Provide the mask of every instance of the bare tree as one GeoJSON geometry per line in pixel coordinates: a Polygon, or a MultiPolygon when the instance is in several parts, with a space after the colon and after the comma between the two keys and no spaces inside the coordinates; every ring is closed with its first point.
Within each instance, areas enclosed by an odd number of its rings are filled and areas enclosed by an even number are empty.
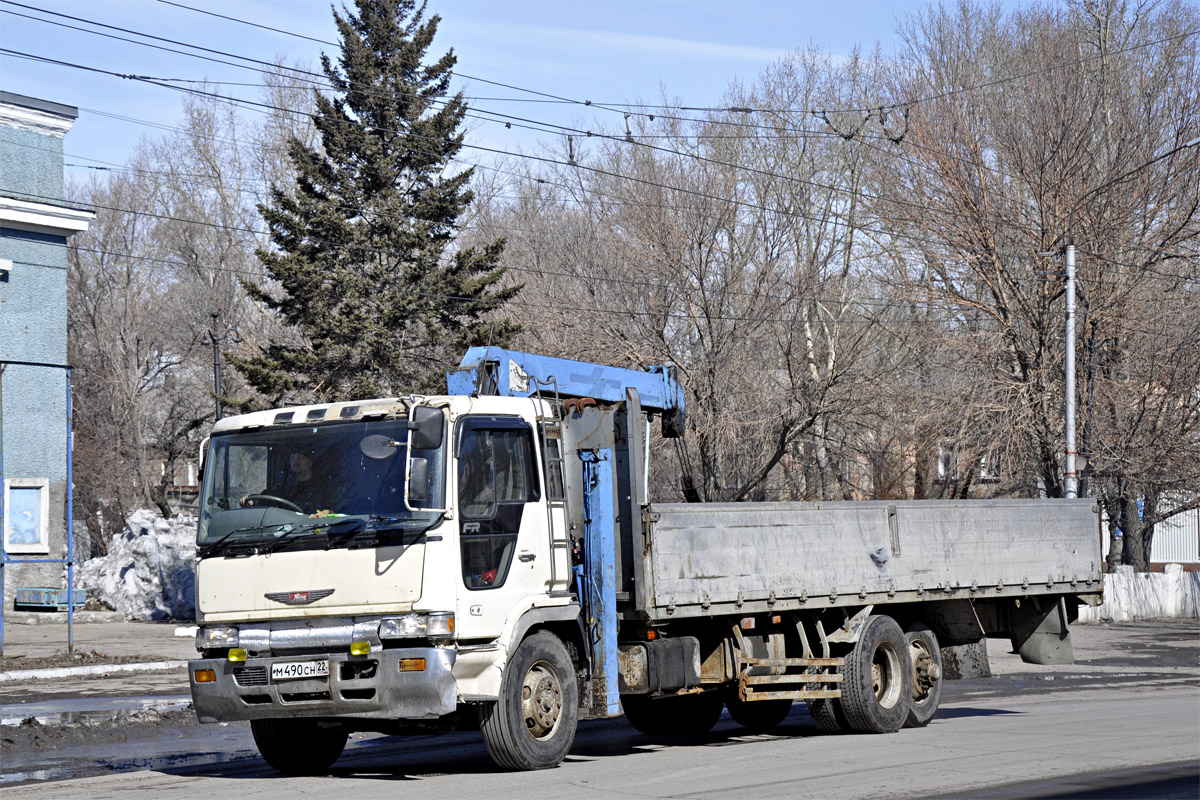
{"type": "MultiPolygon", "coordinates": [[[[1173,365],[1166,385],[1160,360],[1165,330],[1152,323],[1161,314],[1175,323],[1194,320],[1199,162],[1197,149],[1180,146],[1198,131],[1197,50],[1194,32],[1200,22],[1195,7],[1180,4],[1083,3],[1070,8],[1029,7],[1009,13],[964,2],[923,12],[906,29],[910,50],[893,88],[896,101],[911,109],[911,129],[890,163],[890,201],[884,208],[894,225],[920,238],[933,286],[962,322],[963,355],[990,366],[984,404],[992,409],[993,423],[981,430],[1009,430],[1005,453],[1019,474],[1036,476],[1040,492],[1062,496],[1064,272],[1057,257],[1044,255],[1073,240],[1080,251],[1082,359],[1090,378],[1081,406],[1096,485],[1125,530],[1125,560],[1145,569],[1148,538],[1141,529],[1167,511],[1154,511],[1154,499],[1173,491],[1171,510],[1194,507],[1196,431],[1188,377],[1200,356],[1196,338],[1171,339],[1173,365]],[[924,211],[915,215],[908,205],[915,199],[924,211]],[[1140,497],[1144,500],[1141,520],[1134,510],[1140,497]],[[1164,453],[1182,456],[1166,464],[1164,453]]],[[[976,439],[975,452],[990,443],[976,439]]]]}
{"type": "MultiPolygon", "coordinates": [[[[273,136],[282,128],[302,135],[304,130],[284,108],[257,128],[246,124],[230,105],[217,98],[199,95],[186,98],[179,130],[159,140],[144,140],[125,168],[71,190],[76,200],[97,210],[97,219],[88,232],[72,240],[69,275],[69,349],[76,371],[77,493],[95,543],[103,544],[131,510],[152,504],[170,516],[167,489],[176,481],[176,467],[193,459],[203,430],[214,420],[213,367],[210,332],[215,316],[221,332],[238,331],[224,346],[252,347],[272,329],[272,321],[246,297],[240,280],[260,276],[254,250],[261,243],[255,206],[265,189],[264,170],[272,169],[273,136]]],[[[288,85],[279,77],[267,93],[280,100],[288,96],[288,85]]],[[[241,391],[231,370],[226,373],[227,393],[241,391]]]]}

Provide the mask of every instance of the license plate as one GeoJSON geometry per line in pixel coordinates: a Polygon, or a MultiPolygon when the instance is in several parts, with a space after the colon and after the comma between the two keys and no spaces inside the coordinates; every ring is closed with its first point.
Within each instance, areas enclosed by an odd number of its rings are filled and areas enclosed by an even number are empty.
{"type": "Polygon", "coordinates": [[[285,680],[329,677],[329,660],[319,660],[314,661],[279,663],[272,664],[271,671],[271,678],[276,681],[285,680]]]}

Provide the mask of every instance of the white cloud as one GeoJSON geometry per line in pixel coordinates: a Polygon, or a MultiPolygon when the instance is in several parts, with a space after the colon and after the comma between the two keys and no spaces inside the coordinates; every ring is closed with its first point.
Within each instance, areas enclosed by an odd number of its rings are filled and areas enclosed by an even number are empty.
{"type": "Polygon", "coordinates": [[[504,24],[504,28],[511,32],[515,39],[528,41],[535,39],[542,44],[552,41],[567,45],[615,48],[629,52],[643,52],[661,55],[683,55],[716,60],[769,63],[785,55],[787,51],[778,49],[701,41],[668,37],[595,30],[585,30],[514,24],[504,24]]]}

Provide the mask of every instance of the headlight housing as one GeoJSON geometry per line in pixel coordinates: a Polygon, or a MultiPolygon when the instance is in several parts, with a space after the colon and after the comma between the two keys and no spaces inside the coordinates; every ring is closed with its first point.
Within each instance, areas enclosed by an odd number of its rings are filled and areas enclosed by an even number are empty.
{"type": "Polygon", "coordinates": [[[239,644],[239,628],[235,626],[205,626],[199,628],[196,635],[196,644],[197,650],[236,648],[239,644]]]}
{"type": "Polygon", "coordinates": [[[381,639],[438,638],[451,638],[454,633],[454,614],[450,612],[434,612],[427,614],[415,614],[385,619],[380,622],[378,634],[381,639]]]}

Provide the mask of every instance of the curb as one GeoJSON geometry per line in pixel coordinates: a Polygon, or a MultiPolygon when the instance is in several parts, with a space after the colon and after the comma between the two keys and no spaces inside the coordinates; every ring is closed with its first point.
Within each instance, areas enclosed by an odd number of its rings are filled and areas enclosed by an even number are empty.
{"type": "Polygon", "coordinates": [[[106,675],[124,672],[129,673],[167,670],[187,667],[188,661],[161,661],[155,662],[127,664],[93,665],[75,667],[12,671],[0,673],[0,683],[44,679],[55,679],[106,675]]]}
{"type": "MultiPolygon", "coordinates": [[[[31,625],[48,625],[67,624],[68,612],[30,612],[6,610],[3,615],[4,624],[31,625]]],[[[129,621],[124,613],[113,611],[97,611],[77,610],[74,614],[74,624],[100,624],[129,621]]]]}

